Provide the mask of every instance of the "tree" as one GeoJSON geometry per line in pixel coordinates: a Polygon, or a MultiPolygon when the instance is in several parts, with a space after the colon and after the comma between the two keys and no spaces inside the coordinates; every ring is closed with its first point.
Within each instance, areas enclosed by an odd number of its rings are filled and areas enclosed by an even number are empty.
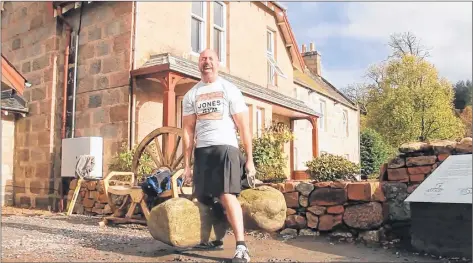
{"type": "Polygon", "coordinates": [[[468,137],[472,137],[472,106],[470,105],[471,106],[467,106],[460,112],[459,116],[463,123],[465,128],[464,131],[465,131],[464,136],[468,137]]]}
{"type": "Polygon", "coordinates": [[[455,115],[453,108],[453,87],[445,80],[439,78],[436,69],[428,62],[420,58],[407,54],[399,58],[390,60],[386,65],[380,68],[376,68],[377,72],[371,72],[378,77],[370,91],[370,101],[367,105],[367,126],[372,128],[381,134],[391,146],[396,147],[407,141],[419,140],[423,141],[431,139],[450,139],[462,137],[463,129],[461,121],[455,115]]]}
{"type": "Polygon", "coordinates": [[[403,56],[410,55],[423,59],[430,56],[429,52],[427,47],[423,46],[414,34],[410,32],[406,32],[402,33],[397,33],[390,36],[390,41],[388,44],[393,51],[391,57],[398,58],[402,58],[403,56]]]}
{"type": "Polygon", "coordinates": [[[380,166],[390,157],[394,154],[394,149],[385,143],[381,135],[372,129],[368,128],[361,132],[360,141],[360,148],[361,170],[361,174],[369,177],[372,175],[377,176],[380,166]]]}
{"type": "Polygon", "coordinates": [[[349,85],[341,89],[341,92],[345,94],[349,99],[356,103],[360,106],[360,110],[364,115],[366,112],[366,107],[369,100],[369,89],[370,89],[368,85],[363,83],[356,83],[358,84],[349,85]]]}
{"type": "Polygon", "coordinates": [[[472,105],[472,103],[473,83],[469,80],[465,81],[459,81],[455,84],[454,88],[455,94],[454,104],[456,109],[463,109],[468,105],[472,105]]]}

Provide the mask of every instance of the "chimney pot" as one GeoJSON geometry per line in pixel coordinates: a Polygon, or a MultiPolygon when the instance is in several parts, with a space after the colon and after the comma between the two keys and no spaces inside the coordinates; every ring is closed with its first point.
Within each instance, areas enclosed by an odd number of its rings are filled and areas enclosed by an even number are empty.
{"type": "Polygon", "coordinates": [[[306,53],[307,52],[307,48],[306,44],[302,44],[302,53],[306,53]]]}
{"type": "Polygon", "coordinates": [[[310,45],[310,52],[316,51],[315,50],[315,46],[313,42],[311,42],[310,45]]]}

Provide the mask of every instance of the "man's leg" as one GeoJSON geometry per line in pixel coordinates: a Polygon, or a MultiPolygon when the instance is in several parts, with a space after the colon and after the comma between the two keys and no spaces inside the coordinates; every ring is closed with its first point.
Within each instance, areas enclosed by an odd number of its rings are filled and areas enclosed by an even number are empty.
{"type": "Polygon", "coordinates": [[[249,252],[244,240],[244,229],[243,216],[242,209],[240,203],[235,195],[231,194],[222,194],[220,198],[222,204],[225,210],[226,210],[227,218],[233,230],[237,247],[233,260],[233,262],[250,262],[249,252]]]}

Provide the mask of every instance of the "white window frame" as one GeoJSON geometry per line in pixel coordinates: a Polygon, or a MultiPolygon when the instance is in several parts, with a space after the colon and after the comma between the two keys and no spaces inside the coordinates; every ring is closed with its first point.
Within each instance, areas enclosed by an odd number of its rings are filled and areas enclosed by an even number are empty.
{"type": "Polygon", "coordinates": [[[276,74],[286,79],[287,79],[287,76],[283,73],[282,69],[278,66],[276,61],[275,58],[275,50],[276,44],[275,31],[272,30],[268,28],[266,33],[270,35],[272,41],[270,43],[270,48],[266,47],[266,51],[268,63],[268,84],[275,86],[276,84],[276,74]]]}
{"type": "MultiPolygon", "coordinates": [[[[223,6],[222,13],[223,27],[221,27],[214,23],[213,25],[213,29],[216,29],[221,32],[221,36],[219,40],[221,49],[219,50],[221,54],[218,54],[220,60],[220,64],[224,66],[226,65],[226,51],[227,33],[227,29],[226,31],[227,25],[227,15],[226,17],[227,11],[227,7],[225,3],[220,1],[216,1],[212,3],[215,4],[219,4],[223,6]]],[[[215,22],[215,17],[213,17],[213,18],[215,22]]]]}
{"type": "Polygon", "coordinates": [[[264,127],[264,109],[260,108],[261,107],[256,107],[256,133],[257,137],[260,137],[262,132],[262,130],[264,127]]]}
{"type": "Polygon", "coordinates": [[[345,109],[343,109],[342,112],[342,124],[345,135],[347,137],[349,136],[349,132],[348,117],[348,111],[345,109]]]}
{"type": "Polygon", "coordinates": [[[326,106],[326,101],[322,99],[319,99],[319,110],[322,115],[319,119],[319,129],[322,131],[326,131],[326,111],[327,107],[326,106]]]}
{"type": "Polygon", "coordinates": [[[191,41],[190,46],[191,54],[195,56],[200,56],[200,54],[199,53],[205,49],[207,43],[206,42],[206,38],[207,10],[207,2],[203,1],[199,3],[201,3],[203,12],[202,12],[203,17],[201,17],[197,15],[192,12],[192,6],[191,9],[191,33],[190,37],[191,41]],[[194,51],[192,45],[192,19],[196,19],[200,21],[201,25],[199,35],[200,42],[199,43],[199,51],[197,52],[194,51]]]}

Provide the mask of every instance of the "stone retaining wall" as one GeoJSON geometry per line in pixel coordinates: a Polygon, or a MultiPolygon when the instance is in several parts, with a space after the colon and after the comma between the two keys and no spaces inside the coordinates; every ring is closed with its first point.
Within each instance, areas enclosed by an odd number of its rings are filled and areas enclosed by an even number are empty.
{"type": "MultiPolygon", "coordinates": [[[[401,146],[399,150],[401,154],[381,167],[379,181],[349,182],[325,182],[289,181],[277,184],[268,184],[283,193],[288,207],[285,227],[280,233],[294,235],[309,235],[329,232],[344,239],[352,240],[357,237],[366,241],[375,242],[391,239],[409,240],[410,208],[404,201],[413,190],[426,178],[450,155],[472,153],[471,138],[465,138],[459,142],[441,141],[426,143],[412,143],[401,146]]],[[[79,199],[75,209],[76,213],[83,213],[93,215],[105,215],[111,213],[103,188],[102,182],[84,182],[81,189],[79,199]]],[[[73,180],[71,184],[68,200],[72,197],[77,181],[73,180]]],[[[114,200],[115,204],[120,204],[120,200],[114,200]]]]}

